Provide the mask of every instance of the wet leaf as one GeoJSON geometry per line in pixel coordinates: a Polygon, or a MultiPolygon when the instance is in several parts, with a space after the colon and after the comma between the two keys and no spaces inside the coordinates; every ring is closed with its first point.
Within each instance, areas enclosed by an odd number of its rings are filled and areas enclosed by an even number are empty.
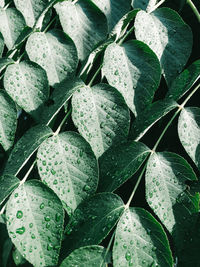
{"type": "Polygon", "coordinates": [[[12,175],[5,175],[0,177],[0,206],[6,198],[12,193],[19,184],[20,180],[16,177],[12,175]]]}
{"type": "Polygon", "coordinates": [[[98,84],[92,87],[84,86],[78,90],[73,94],[72,101],[72,118],[81,135],[84,137],[91,146],[96,156],[98,157],[105,151],[114,143],[126,137],[128,134],[130,119],[129,111],[120,93],[114,88],[106,84],[98,84]]]}
{"type": "Polygon", "coordinates": [[[6,90],[0,90],[0,108],[1,112],[0,121],[0,143],[6,151],[11,148],[14,142],[15,133],[17,125],[17,113],[16,106],[14,102],[5,91],[6,90]]]}
{"type": "Polygon", "coordinates": [[[137,115],[144,110],[145,107],[151,104],[155,92],[159,85],[161,72],[159,62],[156,55],[154,53],[147,45],[139,41],[135,40],[131,40],[126,42],[121,45],[114,43],[108,46],[105,52],[103,65],[102,72],[107,79],[110,85],[114,86],[123,96],[128,106],[135,115],[137,115]]]}
{"type": "Polygon", "coordinates": [[[75,46],[72,40],[63,32],[61,30],[53,29],[46,33],[42,32],[36,32],[30,35],[27,41],[26,50],[30,59],[38,64],[46,70],[49,82],[52,87],[61,82],[65,79],[69,79],[71,77],[75,75],[76,68],[78,63],[77,51],[75,46]]]}
{"type": "Polygon", "coordinates": [[[132,5],[134,9],[138,9],[136,8],[144,10],[148,12],[155,6],[158,1],[156,0],[132,0],[132,5]]]}
{"type": "Polygon", "coordinates": [[[2,58],[0,58],[0,74],[8,65],[16,63],[12,60],[12,59],[4,57],[2,58]]]}
{"type": "Polygon", "coordinates": [[[63,230],[64,214],[61,202],[53,191],[46,186],[41,182],[37,180],[30,180],[17,188],[12,194],[7,204],[6,213],[7,223],[7,227],[10,238],[24,258],[26,259],[35,266],[48,266],[57,264],[63,230]]]}
{"type": "Polygon", "coordinates": [[[41,178],[58,196],[67,206],[67,209],[69,214],[76,209],[77,206],[85,199],[96,191],[98,180],[98,170],[96,158],[89,145],[80,135],[74,132],[65,132],[55,136],[53,136],[45,140],[39,148],[37,155],[37,162],[39,173],[41,178]]]}
{"type": "Polygon", "coordinates": [[[137,142],[129,141],[110,148],[99,158],[99,167],[100,175],[99,173],[100,178],[98,187],[98,191],[113,191],[123,184],[127,180],[138,170],[147,157],[150,151],[144,144],[137,142]]]}
{"type": "Polygon", "coordinates": [[[146,43],[156,54],[159,58],[165,79],[169,87],[170,87],[173,81],[177,75],[181,72],[189,57],[191,53],[193,43],[192,36],[192,32],[190,28],[182,19],[177,12],[171,9],[167,8],[159,8],[149,14],[144,11],[141,11],[137,13],[135,21],[135,34],[137,39],[146,43]]]}
{"type": "Polygon", "coordinates": [[[127,267],[132,266],[136,267],[145,266],[166,266],[173,267],[173,260],[171,251],[169,246],[169,242],[163,228],[150,213],[140,208],[128,208],[118,222],[116,232],[114,245],[113,250],[113,256],[114,266],[121,267],[127,267]]]}

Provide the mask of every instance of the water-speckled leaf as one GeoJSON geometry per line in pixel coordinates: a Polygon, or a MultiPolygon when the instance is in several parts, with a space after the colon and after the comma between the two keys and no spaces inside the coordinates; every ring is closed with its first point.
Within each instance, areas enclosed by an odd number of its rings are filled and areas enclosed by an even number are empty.
{"type": "Polygon", "coordinates": [[[24,18],[20,12],[17,9],[13,8],[8,8],[6,9],[0,8],[0,31],[2,34],[6,45],[8,49],[11,49],[13,46],[18,37],[26,25],[24,18]]]}
{"type": "Polygon", "coordinates": [[[46,33],[42,32],[35,32],[28,38],[26,46],[26,50],[30,59],[31,60],[37,63],[46,70],[50,85],[55,86],[59,83],[65,79],[69,78],[74,75],[78,62],[77,51],[75,46],[72,40],[62,31],[57,29],[53,29],[46,33]]]}
{"type": "Polygon", "coordinates": [[[163,228],[155,218],[148,212],[143,209],[139,208],[130,208],[126,210],[118,223],[116,232],[115,236],[115,240],[113,250],[113,256],[114,266],[119,267],[127,267],[132,266],[136,267],[153,266],[173,267],[173,260],[171,251],[169,246],[169,242],[163,228]]]}
{"type": "Polygon", "coordinates": [[[121,0],[92,0],[93,4],[94,2],[98,8],[106,15],[108,23],[108,30],[110,31],[122,17],[125,14],[130,10],[131,6],[131,0],[125,0],[127,1],[121,0]]]}
{"type": "Polygon", "coordinates": [[[98,187],[98,191],[113,191],[123,184],[127,180],[137,171],[147,157],[150,151],[147,146],[139,142],[129,141],[110,148],[99,158],[99,169],[100,175],[99,173],[100,178],[98,187]]]}
{"type": "Polygon", "coordinates": [[[14,142],[15,133],[17,125],[17,111],[16,106],[14,102],[10,97],[4,90],[0,90],[0,109],[1,113],[0,120],[0,144],[3,146],[4,150],[7,150],[12,147],[12,146],[14,142]]]}
{"type": "Polygon", "coordinates": [[[200,170],[200,109],[196,107],[188,107],[183,109],[182,109],[181,113],[179,117],[178,126],[178,132],[179,138],[184,148],[188,154],[200,170]]]}
{"type": "Polygon", "coordinates": [[[88,200],[80,204],[73,214],[69,223],[66,228],[66,234],[62,249],[63,257],[69,254],[73,250],[82,246],[99,244],[108,234],[114,226],[122,213],[124,209],[124,205],[120,197],[112,193],[100,193],[93,196],[88,200]]]}
{"type": "Polygon", "coordinates": [[[171,233],[176,223],[176,219],[175,215],[174,208],[180,197],[180,195],[185,194],[185,190],[187,189],[187,185],[184,183],[188,180],[197,180],[196,176],[193,170],[186,160],[180,156],[174,153],[168,152],[164,152],[160,153],[153,153],[150,157],[148,161],[145,180],[146,180],[146,198],[149,205],[153,210],[154,212],[169,231],[171,233]]]}
{"type": "Polygon", "coordinates": [[[102,71],[103,75],[107,78],[109,84],[113,86],[120,91],[124,98],[128,106],[136,116],[139,112],[143,112],[144,108],[150,104],[153,100],[154,94],[159,85],[161,73],[159,61],[153,51],[145,44],[139,41],[135,40],[131,40],[121,45],[114,43],[108,46],[105,52],[104,61],[102,71]]]}
{"type": "Polygon", "coordinates": [[[24,258],[25,258],[35,266],[54,266],[57,264],[63,231],[64,215],[62,204],[54,192],[38,180],[30,180],[17,188],[12,194],[7,204],[6,211],[7,227],[10,238],[24,258]]]}
{"type": "Polygon", "coordinates": [[[10,65],[7,68],[4,77],[4,86],[7,92],[17,104],[21,107],[27,112],[34,116],[38,117],[40,111],[39,109],[42,105],[48,98],[49,94],[49,86],[47,76],[45,70],[41,68],[38,64],[30,61],[23,61],[18,63],[10,65]]]}
{"type": "Polygon", "coordinates": [[[94,46],[105,38],[107,33],[107,21],[105,15],[89,0],[80,0],[73,3],[70,1],[66,1],[59,3],[55,5],[56,12],[58,13],[62,27],[65,33],[67,33],[72,39],[77,47],[79,59],[83,60],[93,50],[94,46]]]}
{"type": "Polygon", "coordinates": [[[180,74],[177,77],[172,84],[167,93],[166,97],[169,98],[173,99],[176,101],[182,97],[194,84],[199,78],[200,76],[200,60],[198,60],[194,62],[186,69],[180,74]]]}
{"type": "Polygon", "coordinates": [[[20,180],[16,177],[12,175],[5,175],[0,177],[0,206],[6,198],[10,195],[19,184],[20,180]]]}
{"type": "Polygon", "coordinates": [[[148,12],[155,6],[158,1],[159,0],[132,0],[132,6],[134,9],[138,9],[136,8],[144,10],[148,12]]]}
{"type": "Polygon", "coordinates": [[[82,247],[73,251],[62,263],[60,266],[61,267],[72,267],[76,266],[87,267],[105,267],[108,265],[102,263],[104,260],[104,255],[106,250],[101,246],[94,245],[92,246],[88,246],[82,247]]]}
{"type": "Polygon", "coordinates": [[[25,0],[27,1],[21,0],[14,0],[15,5],[18,10],[22,13],[25,19],[27,26],[32,27],[33,27],[35,23],[39,17],[41,13],[45,8],[47,5],[49,1],[47,0],[25,0]]]}
{"type": "Polygon", "coordinates": [[[72,118],[80,133],[90,144],[96,156],[98,157],[105,151],[114,143],[119,141],[125,138],[128,134],[130,119],[129,111],[127,106],[125,103],[123,98],[119,92],[114,88],[106,84],[98,84],[92,87],[85,86],[75,92],[72,98],[72,118]]]}
{"type": "Polygon", "coordinates": [[[26,163],[34,152],[35,152],[41,143],[47,138],[54,133],[52,131],[49,127],[43,125],[39,125],[34,127],[33,127],[29,130],[21,137],[12,150],[5,167],[4,173],[13,174],[13,175],[17,175],[18,173],[26,163]]]}
{"type": "Polygon", "coordinates": [[[37,156],[37,162],[39,173],[41,178],[58,196],[64,203],[69,211],[69,212],[74,211],[81,202],[96,191],[98,180],[98,170],[96,157],[88,143],[78,134],[74,132],[65,132],[49,138],[43,142],[38,151],[37,156]]]}
{"type": "Polygon", "coordinates": [[[0,32],[0,56],[1,58],[4,48],[4,40],[2,35],[0,32]]]}
{"type": "Polygon", "coordinates": [[[131,128],[130,135],[131,138],[136,140],[136,141],[140,139],[157,121],[163,117],[168,113],[177,107],[178,107],[178,103],[170,99],[165,99],[163,100],[159,100],[155,102],[144,110],[136,119],[133,123],[131,128]]]}
{"type": "Polygon", "coordinates": [[[190,28],[174,10],[167,8],[159,8],[149,14],[144,11],[141,11],[137,13],[135,21],[135,34],[137,39],[144,42],[155,52],[158,57],[160,61],[164,76],[169,87],[175,78],[180,72],[181,72],[189,57],[191,52],[193,43],[192,36],[192,32],[190,28]]]}
{"type": "Polygon", "coordinates": [[[13,64],[15,63],[13,59],[4,57],[2,58],[0,58],[0,74],[8,65],[13,64]]]}
{"type": "Polygon", "coordinates": [[[68,80],[65,80],[61,83],[59,85],[53,92],[49,100],[46,104],[43,110],[39,119],[40,123],[43,123],[49,125],[49,123],[53,120],[56,115],[60,110],[67,102],[70,99],[74,92],[84,86],[84,83],[79,79],[72,79],[68,80]]]}

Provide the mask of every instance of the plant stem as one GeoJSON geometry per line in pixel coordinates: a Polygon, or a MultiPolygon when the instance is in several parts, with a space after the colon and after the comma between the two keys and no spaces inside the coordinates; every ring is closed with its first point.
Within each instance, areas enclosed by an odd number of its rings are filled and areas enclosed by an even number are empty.
{"type": "Polygon", "coordinates": [[[21,181],[19,186],[23,184],[27,179],[33,168],[36,162],[36,159],[32,164],[31,166],[24,177],[21,181]]]}
{"type": "Polygon", "coordinates": [[[118,44],[121,45],[127,37],[134,29],[136,27],[132,26],[130,29],[130,30],[127,31],[123,37],[119,40],[118,44]]]}
{"type": "Polygon", "coordinates": [[[100,72],[103,65],[104,64],[100,64],[100,65],[95,73],[90,81],[88,85],[89,87],[93,85],[92,84],[99,72],[100,72]]]}
{"type": "Polygon", "coordinates": [[[157,3],[154,7],[151,7],[153,8],[149,10],[148,13],[150,13],[154,11],[161,5],[165,2],[165,0],[161,0],[161,1],[157,3]]]}
{"type": "MultiPolygon", "coordinates": [[[[109,243],[106,249],[106,251],[104,255],[104,258],[100,264],[100,267],[102,267],[105,262],[107,255],[110,249],[112,243],[115,235],[116,229],[115,229],[109,241],[109,243]]],[[[120,217],[124,214],[122,213],[123,214],[119,217],[122,218],[120,217]]]]}
{"type": "Polygon", "coordinates": [[[72,107],[71,106],[69,110],[61,122],[54,134],[54,136],[59,134],[60,131],[62,127],[70,115],[72,111],[72,107]]]}
{"type": "Polygon", "coordinates": [[[187,0],[187,3],[191,8],[196,16],[198,20],[199,23],[200,21],[200,14],[193,2],[191,0],[187,0]]]}

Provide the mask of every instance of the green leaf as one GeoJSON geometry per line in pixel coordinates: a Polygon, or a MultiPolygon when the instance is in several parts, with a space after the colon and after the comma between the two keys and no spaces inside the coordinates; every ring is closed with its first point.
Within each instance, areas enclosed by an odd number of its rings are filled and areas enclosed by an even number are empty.
{"type": "Polygon", "coordinates": [[[99,167],[100,175],[99,173],[100,178],[98,187],[98,191],[113,191],[123,184],[127,180],[138,170],[147,157],[150,151],[147,146],[139,142],[129,141],[110,148],[99,158],[99,167]]]}
{"type": "Polygon", "coordinates": [[[15,189],[19,184],[19,182],[20,182],[18,178],[12,175],[5,175],[0,177],[0,206],[4,201],[15,189]]]}
{"type": "Polygon", "coordinates": [[[11,148],[14,142],[14,140],[17,124],[17,113],[16,106],[14,102],[4,90],[0,90],[0,108],[1,112],[0,121],[0,144],[3,146],[4,150],[7,150],[11,148]]]}
{"type": "Polygon", "coordinates": [[[173,99],[176,101],[180,99],[194,84],[199,78],[200,76],[200,60],[198,60],[194,62],[186,69],[180,74],[177,77],[172,84],[167,93],[166,97],[169,98],[173,99]]]}
{"type": "Polygon", "coordinates": [[[62,263],[60,266],[61,267],[72,267],[76,266],[87,267],[106,267],[106,264],[101,265],[101,264],[104,260],[105,249],[101,246],[97,246],[93,245],[94,246],[90,246],[82,247],[73,251],[62,263]]]}
{"type": "Polygon", "coordinates": [[[41,13],[45,8],[47,5],[49,1],[47,0],[33,0],[35,1],[30,0],[26,1],[22,0],[14,0],[15,5],[18,10],[22,13],[25,19],[27,26],[32,27],[33,27],[35,23],[39,17],[41,13]]]}
{"type": "Polygon", "coordinates": [[[78,205],[86,198],[96,191],[98,180],[98,169],[96,157],[88,143],[78,134],[74,132],[65,132],[58,135],[46,139],[39,148],[37,155],[37,163],[40,176],[45,183],[50,187],[67,206],[67,210],[70,212],[75,210],[78,205]]]}
{"type": "Polygon", "coordinates": [[[93,3],[106,15],[108,23],[108,28],[109,32],[111,31],[116,24],[122,17],[124,15],[130,10],[131,6],[131,0],[125,0],[127,1],[121,0],[92,0],[93,3]]]}
{"type": "Polygon", "coordinates": [[[13,260],[16,266],[21,265],[26,263],[26,260],[25,259],[18,250],[18,249],[15,248],[15,250],[13,250],[12,254],[13,260]]]}
{"type": "Polygon", "coordinates": [[[110,34],[110,36],[115,36],[115,40],[118,40],[125,34],[130,23],[135,17],[137,13],[140,10],[131,10],[131,11],[125,14],[118,22],[114,27],[110,34]]]}
{"type": "Polygon", "coordinates": [[[183,109],[182,109],[181,113],[179,117],[178,126],[178,132],[179,138],[184,148],[188,154],[200,170],[200,109],[196,107],[188,107],[183,109]]]}
{"type": "Polygon", "coordinates": [[[26,46],[26,50],[30,59],[31,60],[37,63],[46,70],[50,85],[54,86],[62,81],[75,75],[76,68],[78,63],[77,51],[75,46],[72,40],[63,32],[60,30],[54,29],[46,33],[42,32],[35,32],[28,38],[26,46]]]}
{"type": "Polygon", "coordinates": [[[63,230],[64,216],[62,205],[55,193],[41,182],[37,180],[31,180],[19,186],[13,193],[7,204],[6,213],[8,233],[12,241],[23,257],[35,266],[49,266],[57,264],[63,230]]]}
{"type": "Polygon", "coordinates": [[[148,107],[141,113],[139,115],[133,123],[131,128],[130,135],[131,138],[136,140],[136,141],[140,139],[156,122],[178,106],[178,104],[174,101],[170,99],[166,99],[162,100],[159,100],[155,102],[148,107]]]}
{"type": "Polygon", "coordinates": [[[33,127],[26,132],[16,144],[11,152],[6,165],[5,167],[4,174],[6,173],[8,174],[17,175],[22,168],[37,149],[42,142],[51,135],[53,134],[52,130],[48,127],[43,125],[39,125],[34,127],[33,127]]]}
{"type": "Polygon", "coordinates": [[[0,0],[0,7],[4,7],[5,3],[5,0],[0,0]]]}
{"type": "Polygon", "coordinates": [[[0,32],[0,56],[1,58],[4,48],[4,40],[2,35],[0,32]]]}
{"type": "Polygon", "coordinates": [[[180,156],[174,153],[168,152],[164,152],[160,153],[154,153],[149,157],[146,173],[146,199],[149,205],[165,226],[169,232],[172,232],[175,225],[177,219],[175,215],[174,207],[179,200],[180,196],[185,195],[185,190],[187,189],[187,185],[184,183],[188,180],[197,180],[196,176],[193,170],[186,160],[180,156]]]}
{"type": "Polygon", "coordinates": [[[5,43],[8,49],[11,49],[13,46],[18,37],[26,25],[25,21],[22,15],[17,9],[13,8],[8,8],[6,9],[0,8],[0,32],[2,33],[4,40],[5,43]]]}
{"type": "Polygon", "coordinates": [[[114,143],[119,141],[128,135],[130,119],[129,111],[120,93],[114,88],[106,84],[98,84],[92,87],[84,86],[73,94],[72,101],[72,118],[80,133],[88,142],[91,146],[96,156],[98,157],[114,143]]]}
{"type": "Polygon", "coordinates": [[[79,59],[84,60],[93,49],[95,45],[97,45],[102,39],[106,38],[107,30],[107,21],[105,15],[89,0],[80,0],[74,3],[70,1],[66,1],[59,3],[55,5],[56,12],[58,13],[61,24],[64,31],[67,34],[71,37],[77,47],[79,59]]]}
{"type": "Polygon", "coordinates": [[[139,208],[130,208],[126,210],[118,223],[116,232],[114,245],[113,250],[113,256],[114,266],[119,267],[127,267],[132,266],[136,267],[147,266],[166,266],[173,267],[173,260],[172,255],[167,237],[161,225],[155,219],[151,214],[143,209],[139,208]]]}
{"type": "Polygon", "coordinates": [[[8,66],[5,73],[4,78],[4,86],[7,92],[17,104],[21,107],[27,112],[34,116],[38,117],[39,113],[40,113],[39,109],[42,105],[48,98],[49,92],[49,86],[47,78],[46,73],[39,65],[33,62],[29,61],[23,61],[18,63],[8,66]]]}
{"type": "Polygon", "coordinates": [[[164,76],[169,87],[175,78],[182,70],[188,59],[191,53],[193,43],[192,36],[192,32],[190,28],[174,10],[167,8],[159,8],[149,14],[144,11],[141,11],[137,13],[135,21],[135,34],[137,39],[144,42],[155,52],[158,57],[160,61],[164,76]]]}
{"type": "Polygon", "coordinates": [[[132,0],[132,6],[134,9],[138,9],[136,8],[144,10],[148,12],[155,6],[158,1],[156,0],[132,0]]]}
{"type": "Polygon", "coordinates": [[[70,99],[74,92],[84,86],[84,84],[82,81],[82,80],[76,78],[76,79],[65,80],[61,83],[59,85],[53,92],[50,98],[49,105],[47,102],[46,106],[44,106],[43,110],[39,119],[40,123],[46,124],[49,125],[50,123],[55,117],[61,109],[67,102],[70,99]]]}
{"type": "Polygon", "coordinates": [[[66,239],[64,240],[62,248],[63,256],[65,256],[75,249],[82,246],[99,244],[108,234],[112,229],[116,223],[122,213],[124,209],[124,205],[120,197],[114,194],[110,193],[100,193],[93,196],[89,199],[80,204],[73,214],[69,223],[66,228],[66,239]]]}
{"type": "Polygon", "coordinates": [[[121,45],[114,43],[108,46],[105,52],[104,61],[102,71],[103,74],[107,79],[110,85],[111,85],[118,89],[123,96],[128,106],[135,115],[143,111],[145,107],[149,105],[153,101],[154,94],[159,85],[161,73],[160,66],[159,62],[156,56],[150,48],[145,44],[139,41],[135,40],[131,40],[121,45]]]}
{"type": "Polygon", "coordinates": [[[13,59],[4,57],[2,58],[0,58],[0,74],[8,65],[13,64],[15,63],[13,59]]]}

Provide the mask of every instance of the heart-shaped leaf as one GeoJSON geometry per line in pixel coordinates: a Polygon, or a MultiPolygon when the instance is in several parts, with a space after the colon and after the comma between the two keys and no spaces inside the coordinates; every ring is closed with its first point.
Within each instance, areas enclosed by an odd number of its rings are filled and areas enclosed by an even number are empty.
{"type": "Polygon", "coordinates": [[[173,267],[173,260],[172,255],[167,237],[162,227],[151,214],[143,209],[139,208],[130,208],[125,211],[123,215],[118,222],[113,250],[113,256],[114,266],[121,267],[127,267],[132,266],[136,267],[147,266],[158,266],[173,267]]]}
{"type": "Polygon", "coordinates": [[[145,11],[141,11],[137,13],[135,21],[135,34],[137,39],[144,42],[155,52],[158,57],[160,61],[164,76],[169,87],[177,75],[181,72],[189,57],[190,56],[193,43],[192,36],[192,32],[190,28],[182,19],[177,12],[171,9],[167,8],[159,8],[154,11],[150,13],[146,13],[145,11]]]}
{"type": "Polygon", "coordinates": [[[35,266],[51,266],[57,264],[61,242],[63,229],[64,215],[62,205],[55,193],[41,182],[37,180],[30,180],[17,188],[12,194],[7,204],[6,211],[7,227],[10,238],[24,258],[25,258],[35,266]]]}
{"type": "Polygon", "coordinates": [[[77,52],[76,48],[72,40],[63,32],[61,30],[53,29],[46,33],[42,32],[36,32],[30,35],[27,41],[26,46],[26,50],[30,59],[38,64],[46,70],[49,82],[51,86],[55,86],[59,83],[65,79],[69,79],[70,77],[74,76],[76,69],[78,63],[77,52]]]}
{"type": "Polygon", "coordinates": [[[105,15],[89,0],[81,0],[73,2],[69,1],[60,2],[55,5],[56,12],[58,13],[61,24],[64,31],[67,34],[71,37],[77,47],[79,59],[84,60],[94,48],[99,42],[106,37],[107,31],[107,21],[105,15]]]}
{"type": "Polygon", "coordinates": [[[73,94],[72,101],[72,118],[80,133],[90,144],[96,156],[98,157],[114,143],[119,141],[128,135],[129,126],[130,120],[128,107],[126,105],[123,98],[119,92],[114,88],[106,84],[98,84],[92,87],[85,86],[78,90],[73,94]]]}
{"type": "Polygon", "coordinates": [[[131,40],[121,45],[114,43],[108,46],[105,52],[103,65],[102,72],[107,79],[110,85],[111,85],[118,89],[123,96],[128,106],[135,115],[141,112],[152,102],[155,92],[159,85],[161,72],[159,62],[156,55],[154,53],[147,45],[139,41],[135,40],[131,40]]]}
{"type": "Polygon", "coordinates": [[[17,113],[16,106],[14,102],[10,97],[4,90],[0,90],[0,108],[1,112],[0,121],[0,144],[3,146],[4,150],[7,150],[12,147],[12,146],[14,142],[15,133],[17,125],[17,113]]]}
{"type": "Polygon", "coordinates": [[[53,189],[60,199],[67,205],[67,209],[69,214],[86,198],[96,191],[98,180],[98,170],[96,158],[89,145],[80,135],[74,132],[65,132],[49,138],[43,142],[38,151],[37,156],[37,163],[40,175],[42,179],[49,187],[53,189]]]}

